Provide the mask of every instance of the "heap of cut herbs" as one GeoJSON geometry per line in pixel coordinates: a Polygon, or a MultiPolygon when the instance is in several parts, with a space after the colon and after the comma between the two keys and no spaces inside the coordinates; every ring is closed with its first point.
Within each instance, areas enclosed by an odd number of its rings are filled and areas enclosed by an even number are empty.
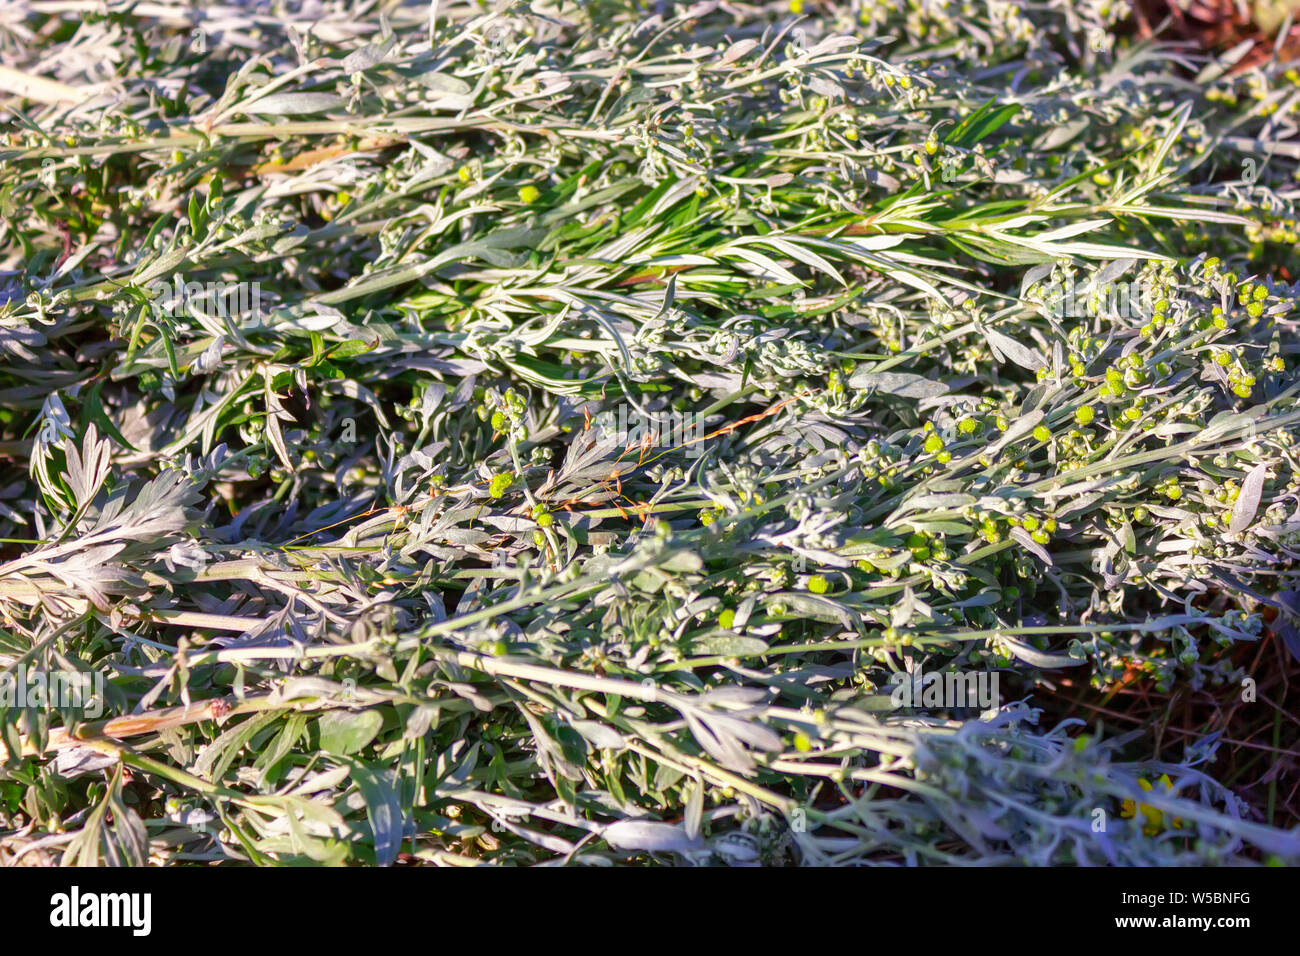
{"type": "Polygon", "coordinates": [[[1300,511],[1297,307],[1300,75],[1290,64],[1136,40],[1123,1],[662,2],[405,3],[72,4],[17,0],[0,16],[0,863],[325,864],[1161,864],[1300,861],[1296,769],[1300,511]],[[925,696],[954,677],[993,679],[992,705],[925,696]]]}

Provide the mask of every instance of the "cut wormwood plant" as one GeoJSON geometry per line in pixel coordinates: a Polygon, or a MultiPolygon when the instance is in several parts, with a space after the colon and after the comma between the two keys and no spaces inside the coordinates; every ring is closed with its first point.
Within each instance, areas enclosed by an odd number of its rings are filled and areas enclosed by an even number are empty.
{"type": "Polygon", "coordinates": [[[1282,61],[1251,67],[1123,38],[1121,4],[677,4],[555,0],[534,4],[325,4],[310,31],[248,3],[226,6],[217,32],[184,11],[26,9],[0,22],[9,121],[0,140],[0,611],[0,861],[23,863],[464,863],[1171,864],[1300,861],[1294,752],[1300,514],[1296,356],[1297,71],[1282,61]],[[102,714],[49,690],[67,672],[103,675],[102,714]],[[1003,699],[986,714],[948,691],[991,673],[1003,699]],[[918,691],[904,709],[890,692],[905,681],[918,691]]]}

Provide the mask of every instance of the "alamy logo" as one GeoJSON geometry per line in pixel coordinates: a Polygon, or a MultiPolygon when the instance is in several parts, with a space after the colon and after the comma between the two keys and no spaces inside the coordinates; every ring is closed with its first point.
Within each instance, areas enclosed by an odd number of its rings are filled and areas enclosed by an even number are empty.
{"type": "Polygon", "coordinates": [[[893,708],[946,709],[977,706],[983,711],[995,710],[1000,704],[999,677],[998,672],[961,672],[957,671],[929,672],[919,670],[912,674],[897,672],[891,675],[890,682],[893,687],[890,697],[893,708]]]}
{"type": "Polygon", "coordinates": [[[593,423],[601,429],[606,440],[622,448],[659,448],[672,449],[681,448],[687,457],[698,458],[703,454],[704,417],[696,413],[683,413],[675,411],[645,415],[625,404],[619,404],[617,411],[609,410],[602,412],[593,418],[593,423]]]}
{"type": "Polygon", "coordinates": [[[185,282],[183,276],[177,273],[170,284],[161,280],[150,283],[151,302],[155,315],[174,317],[187,314],[193,316],[200,314],[229,318],[260,315],[261,291],[259,282],[185,282]]]}
{"type": "Polygon", "coordinates": [[[50,926],[58,928],[100,927],[130,927],[136,937],[150,936],[152,902],[150,893],[82,893],[75,884],[68,893],[59,893],[51,896],[50,926]]]}
{"type": "Polygon", "coordinates": [[[1072,276],[1063,282],[1055,279],[1045,287],[1045,301],[1050,315],[1055,318],[1123,317],[1128,318],[1149,316],[1152,311],[1151,294],[1147,283],[1135,280],[1126,283],[1116,282],[1104,283],[1096,287],[1091,283],[1079,285],[1072,276]]]}
{"type": "Polygon", "coordinates": [[[59,670],[27,674],[25,668],[17,671],[0,673],[0,708],[69,709],[80,708],[88,719],[97,719],[104,711],[104,678],[102,673],[71,670],[59,670]]]}

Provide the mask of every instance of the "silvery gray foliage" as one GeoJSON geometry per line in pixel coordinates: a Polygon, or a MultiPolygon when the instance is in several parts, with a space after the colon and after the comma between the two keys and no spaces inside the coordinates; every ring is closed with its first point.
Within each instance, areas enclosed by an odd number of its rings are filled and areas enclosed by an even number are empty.
{"type": "Polygon", "coordinates": [[[1,782],[42,781],[0,790],[0,859],[54,857],[45,834],[75,830],[69,863],[217,862],[530,863],[1159,865],[1300,859],[1293,816],[1257,779],[1223,770],[1233,721],[1290,712],[1281,647],[1298,657],[1295,306],[1295,82],[1278,61],[1234,73],[1226,61],[1112,40],[1124,3],[824,4],[580,4],[352,4],[323,0],[283,12],[251,1],[173,11],[0,8],[0,76],[21,120],[0,139],[0,614],[0,668],[103,673],[109,718],[130,718],[116,738],[82,708],[0,706],[1,782]],[[1008,690],[996,714],[891,706],[896,675],[994,673],[1008,690]],[[1092,700],[1135,686],[1146,699],[1191,701],[1199,729],[1157,744],[1144,711],[1133,734],[1076,720],[1092,700]],[[256,310],[181,308],[160,299],[178,281],[260,291],[256,310]],[[610,434],[620,409],[640,417],[691,416],[703,433],[640,442],[610,434]],[[37,798],[91,773],[98,788],[79,805],[37,798]],[[122,800],[126,769],[150,795],[132,808],[122,800]],[[1223,178],[1242,156],[1262,158],[1248,181],[1223,178]]]}

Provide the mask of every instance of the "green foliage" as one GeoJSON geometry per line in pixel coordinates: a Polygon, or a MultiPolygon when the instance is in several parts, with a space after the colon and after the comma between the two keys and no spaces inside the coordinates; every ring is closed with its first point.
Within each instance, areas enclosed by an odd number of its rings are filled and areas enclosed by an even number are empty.
{"type": "Polygon", "coordinates": [[[0,701],[0,859],[90,864],[237,860],[259,865],[601,862],[1167,864],[1300,859],[1300,833],[1214,776],[1215,736],[1193,737],[1179,755],[1155,738],[1061,719],[1061,681],[1106,692],[1136,678],[1153,695],[1184,688],[1226,703],[1263,679],[1232,648],[1294,630],[1298,518],[1294,142],[1287,141],[1300,75],[1272,60],[1243,73],[1120,37],[1121,4],[880,3],[727,5],[552,1],[490,12],[485,4],[385,3],[385,16],[331,3],[306,36],[271,16],[231,13],[220,34],[194,34],[135,10],[25,14],[30,43],[0,27],[0,54],[18,70],[53,64],[0,142],[0,535],[0,665],[5,675],[102,674],[98,701],[0,701]],[[994,673],[1004,681],[997,714],[957,705],[897,711],[889,689],[913,673],[994,673]],[[101,95],[71,109],[63,99],[112,75],[101,95]]]}

